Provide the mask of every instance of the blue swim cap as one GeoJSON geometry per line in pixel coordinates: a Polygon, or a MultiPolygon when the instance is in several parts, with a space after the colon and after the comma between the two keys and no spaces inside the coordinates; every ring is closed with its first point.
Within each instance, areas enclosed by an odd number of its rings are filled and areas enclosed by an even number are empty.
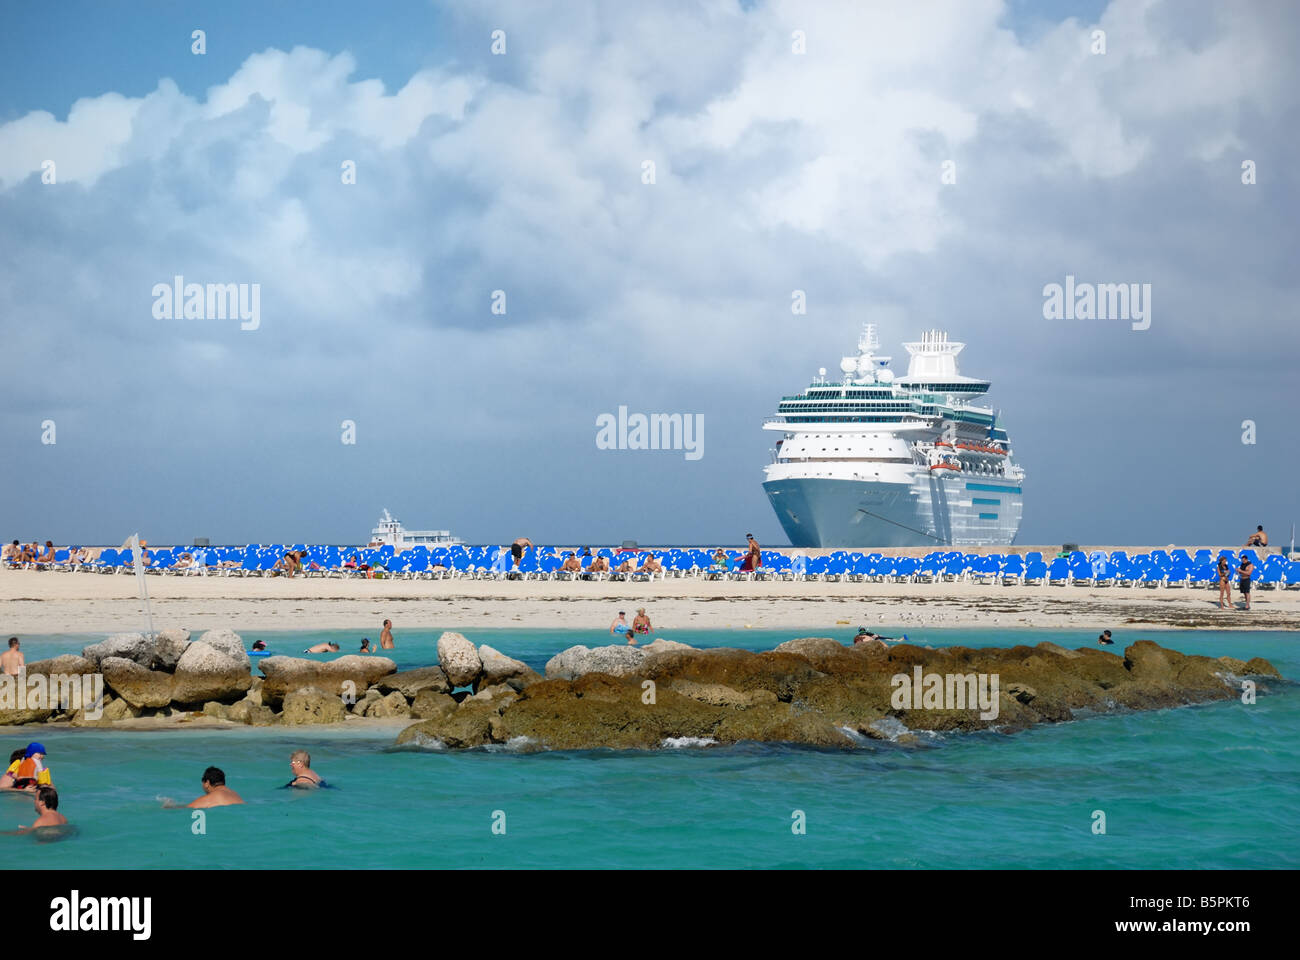
{"type": "Polygon", "coordinates": [[[34,742],[29,744],[26,750],[25,758],[29,758],[38,753],[45,755],[47,751],[42,743],[34,742]]]}

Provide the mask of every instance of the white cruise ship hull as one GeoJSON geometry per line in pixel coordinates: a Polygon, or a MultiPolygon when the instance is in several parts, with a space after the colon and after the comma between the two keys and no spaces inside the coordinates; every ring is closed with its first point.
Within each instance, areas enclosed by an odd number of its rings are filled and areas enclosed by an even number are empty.
{"type": "Polygon", "coordinates": [[[1022,497],[1020,482],[962,472],[915,467],[904,472],[910,476],[892,482],[826,477],[788,477],[768,480],[762,484],[792,546],[799,547],[854,548],[995,545],[1012,545],[1021,523],[1022,497]]]}

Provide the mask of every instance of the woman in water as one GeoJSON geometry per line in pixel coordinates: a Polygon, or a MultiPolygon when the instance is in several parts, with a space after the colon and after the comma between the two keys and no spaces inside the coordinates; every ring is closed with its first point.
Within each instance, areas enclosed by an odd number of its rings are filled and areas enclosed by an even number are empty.
{"type": "Polygon", "coordinates": [[[644,608],[638,608],[636,616],[633,621],[632,626],[633,631],[637,634],[649,634],[653,628],[644,608]]]}

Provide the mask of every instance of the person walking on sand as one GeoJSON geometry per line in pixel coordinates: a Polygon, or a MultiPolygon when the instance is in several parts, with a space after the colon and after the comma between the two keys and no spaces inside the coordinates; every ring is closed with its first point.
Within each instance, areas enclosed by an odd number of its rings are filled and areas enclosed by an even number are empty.
{"type": "Polygon", "coordinates": [[[1228,607],[1232,606],[1231,593],[1231,584],[1230,580],[1231,574],[1230,566],[1226,555],[1221,555],[1218,562],[1219,596],[1218,603],[1219,609],[1225,609],[1225,600],[1228,607]]]}
{"type": "Polygon", "coordinates": [[[1251,587],[1251,580],[1253,572],[1253,565],[1248,556],[1243,556],[1238,570],[1239,580],[1239,589],[1243,596],[1245,602],[1244,610],[1248,612],[1251,608],[1251,599],[1250,595],[1251,587]]]}
{"type": "Polygon", "coordinates": [[[294,776],[286,786],[294,788],[310,789],[323,785],[323,780],[310,766],[310,757],[308,752],[304,750],[296,750],[291,754],[290,765],[294,776]]]}
{"type": "Polygon", "coordinates": [[[25,656],[20,650],[20,640],[15,636],[11,636],[8,641],[8,649],[0,657],[0,665],[3,669],[3,673],[10,676],[18,676],[25,670],[25,656]]]}
{"type": "Polygon", "coordinates": [[[392,623],[390,619],[384,619],[380,636],[380,646],[384,649],[395,649],[394,639],[392,633],[392,623]]]}
{"type": "Polygon", "coordinates": [[[211,765],[203,773],[201,783],[204,794],[185,806],[189,808],[203,808],[243,804],[244,802],[240,796],[225,785],[225,774],[221,769],[211,765]]]}

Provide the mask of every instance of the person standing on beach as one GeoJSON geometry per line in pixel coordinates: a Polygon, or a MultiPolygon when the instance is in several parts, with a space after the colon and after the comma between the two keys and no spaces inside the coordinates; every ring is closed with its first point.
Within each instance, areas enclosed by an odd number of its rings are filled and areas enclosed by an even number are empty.
{"type": "Polygon", "coordinates": [[[761,565],[761,548],[752,533],[746,534],[748,545],[748,554],[740,569],[743,571],[750,572],[756,571],[761,565]]]}
{"type": "Polygon", "coordinates": [[[1249,611],[1251,608],[1251,599],[1250,595],[1251,587],[1251,580],[1253,572],[1253,565],[1248,556],[1243,556],[1238,570],[1239,578],[1239,589],[1243,596],[1245,603],[1244,610],[1249,611]]]}
{"type": "Polygon", "coordinates": [[[1221,555],[1218,562],[1219,590],[1218,604],[1220,609],[1225,609],[1225,600],[1228,606],[1232,606],[1230,577],[1231,573],[1229,564],[1226,556],[1221,555]]]}
{"type": "Polygon", "coordinates": [[[384,649],[394,649],[395,647],[392,631],[392,623],[390,619],[384,619],[380,636],[380,646],[384,649]]]}
{"type": "Polygon", "coordinates": [[[526,537],[519,537],[511,544],[512,567],[518,567],[525,549],[532,549],[535,545],[526,537]]]}
{"type": "Polygon", "coordinates": [[[0,665],[3,669],[3,673],[10,676],[18,676],[25,670],[25,656],[20,650],[20,640],[15,636],[10,636],[8,643],[8,648],[0,657],[0,665]]]}

